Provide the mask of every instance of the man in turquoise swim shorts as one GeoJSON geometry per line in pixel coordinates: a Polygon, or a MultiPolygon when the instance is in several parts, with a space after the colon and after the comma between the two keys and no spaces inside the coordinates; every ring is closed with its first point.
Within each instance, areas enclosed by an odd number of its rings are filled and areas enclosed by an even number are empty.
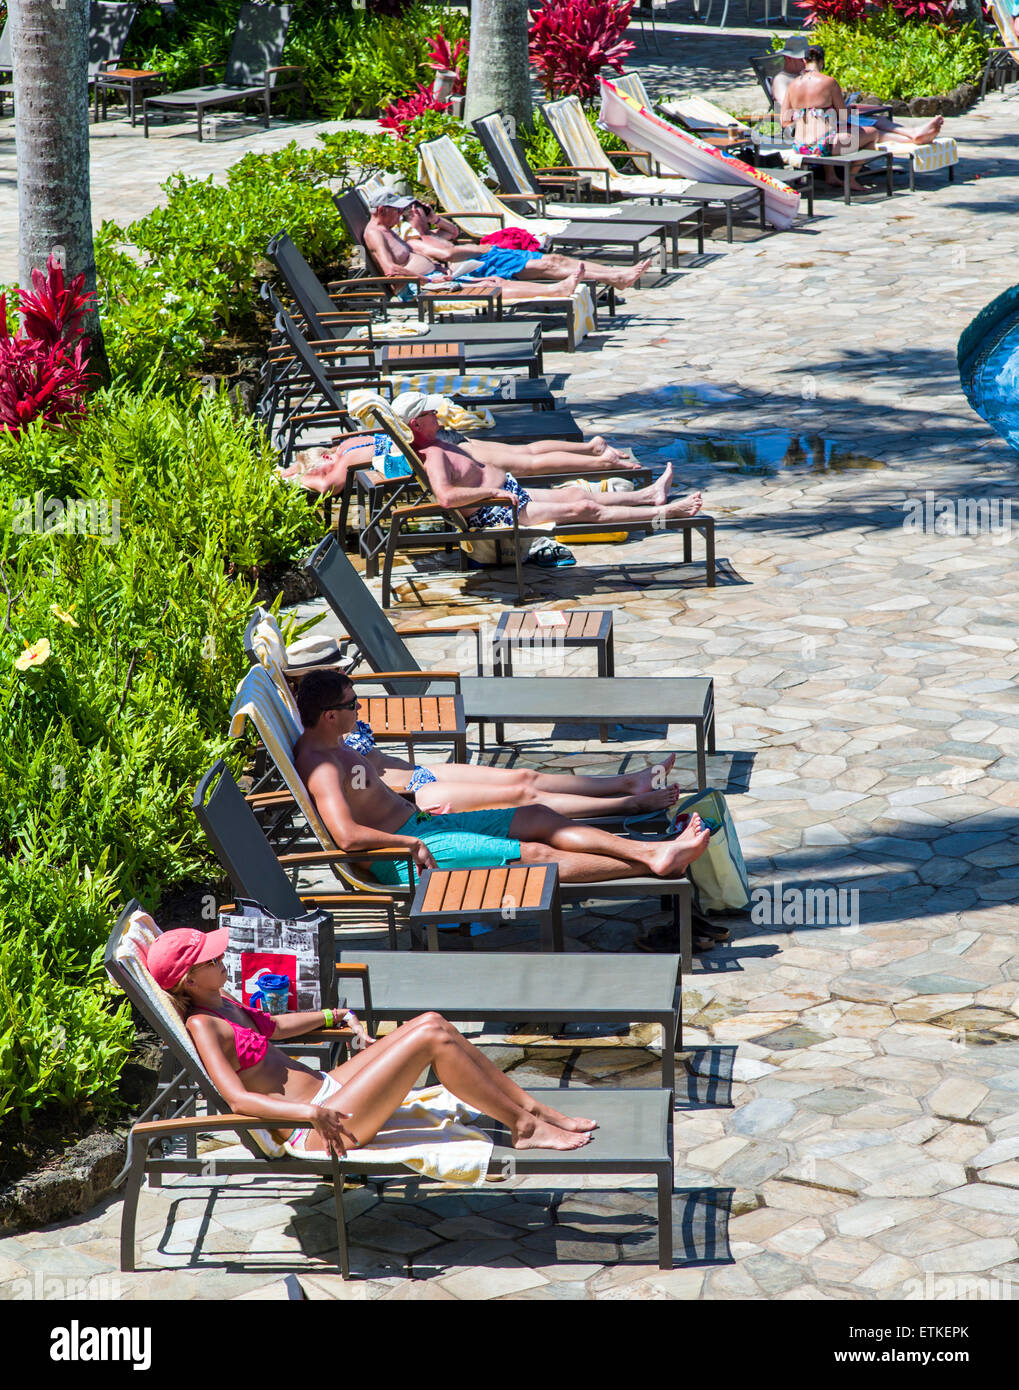
{"type": "Polygon", "coordinates": [[[425,869],[494,866],[516,863],[556,863],[564,883],[651,876],[678,879],[707,846],[709,834],[696,815],[675,838],[658,842],[634,841],[572,821],[541,805],[448,814],[420,812],[384,782],[366,756],[343,742],[356,728],[357,698],[349,678],[336,671],[311,671],[300,684],[297,699],[304,730],[295,748],[295,764],[336,847],[350,854],[380,850],[397,851],[383,858],[366,858],[365,864],[382,884],[409,884],[412,865],[416,875],[425,869]]]}

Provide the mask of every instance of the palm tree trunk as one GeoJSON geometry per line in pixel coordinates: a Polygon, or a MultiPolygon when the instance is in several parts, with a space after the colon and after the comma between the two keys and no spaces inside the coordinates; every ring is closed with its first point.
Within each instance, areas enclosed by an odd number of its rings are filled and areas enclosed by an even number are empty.
{"type": "Polygon", "coordinates": [[[470,50],[465,109],[465,116],[468,121],[498,110],[513,117],[518,124],[529,124],[532,112],[532,94],[527,52],[527,0],[472,0],[470,50]]]}
{"type": "MultiPolygon", "coordinates": [[[[19,277],[22,287],[30,287],[32,269],[44,269],[50,253],[62,264],[67,279],[84,272],[86,291],[96,290],[96,270],[92,231],[89,165],[88,42],[90,0],[8,0],[11,29],[19,208],[19,277]]],[[[93,371],[100,380],[108,380],[109,370],[97,311],[88,315],[82,328],[91,341],[89,354],[93,371]]]]}

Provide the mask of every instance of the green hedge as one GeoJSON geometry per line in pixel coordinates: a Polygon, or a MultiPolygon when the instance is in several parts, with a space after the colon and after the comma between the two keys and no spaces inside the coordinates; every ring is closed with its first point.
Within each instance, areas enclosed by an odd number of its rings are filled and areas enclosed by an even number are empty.
{"type": "Polygon", "coordinates": [[[168,889],[201,877],[220,878],[190,810],[191,790],[211,760],[229,750],[225,732],[230,696],[245,666],[241,641],[258,573],[289,562],[317,538],[321,528],[305,494],[278,481],[272,452],[254,423],[236,417],[225,396],[136,394],[120,389],[98,396],[85,419],[67,431],[31,428],[18,440],[0,435],[0,660],[3,739],[0,743],[0,1081],[0,1150],[40,1108],[99,1113],[111,1101],[132,1038],[128,1013],[106,985],[100,954],[118,904],[136,893],[153,906],[168,889]],[[48,499],[104,501],[107,511],[56,514],[48,499]],[[50,653],[40,665],[19,672],[14,663],[44,639],[50,653]]]}
{"type": "Polygon", "coordinates": [[[937,25],[921,20],[905,20],[890,7],[855,24],[823,21],[811,30],[811,40],[825,49],[825,68],[846,91],[857,90],[886,101],[908,101],[918,97],[946,94],[962,83],[979,78],[989,51],[989,42],[979,25],[937,25]]]}

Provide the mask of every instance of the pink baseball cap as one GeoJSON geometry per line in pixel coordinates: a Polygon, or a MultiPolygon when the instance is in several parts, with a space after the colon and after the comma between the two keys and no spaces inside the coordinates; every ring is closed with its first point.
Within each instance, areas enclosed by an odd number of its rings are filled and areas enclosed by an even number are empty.
{"type": "Polygon", "coordinates": [[[173,989],[194,965],[215,959],[227,950],[230,929],[225,928],[204,932],[194,928],[181,928],[167,931],[161,934],[149,949],[146,960],[148,970],[155,982],[167,991],[173,989]]]}

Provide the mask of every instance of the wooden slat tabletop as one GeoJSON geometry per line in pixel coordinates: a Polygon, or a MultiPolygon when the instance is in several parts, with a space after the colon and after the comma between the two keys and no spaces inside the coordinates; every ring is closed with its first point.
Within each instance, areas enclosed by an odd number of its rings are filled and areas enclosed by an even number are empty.
{"type": "Polygon", "coordinates": [[[450,870],[432,870],[425,891],[423,900],[416,912],[421,915],[446,913],[463,918],[490,913],[502,913],[506,906],[527,910],[539,908],[542,903],[549,865],[515,865],[483,868],[450,870]]]}
{"type": "Polygon", "coordinates": [[[451,696],[391,697],[369,697],[361,703],[367,707],[366,719],[377,735],[398,738],[408,734],[421,732],[434,733],[457,732],[457,715],[455,698],[451,696]]]}

